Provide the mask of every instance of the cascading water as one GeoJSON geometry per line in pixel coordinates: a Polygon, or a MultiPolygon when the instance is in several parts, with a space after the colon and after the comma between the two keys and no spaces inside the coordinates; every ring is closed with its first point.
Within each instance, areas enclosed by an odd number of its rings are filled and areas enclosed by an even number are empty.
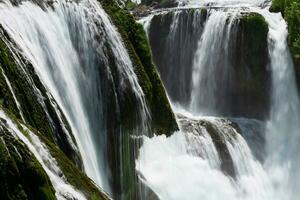
{"type": "Polygon", "coordinates": [[[17,126],[1,109],[0,114],[1,119],[5,120],[5,124],[0,124],[5,126],[12,135],[22,141],[34,155],[38,161],[42,166],[46,172],[50,179],[55,189],[55,195],[58,200],[71,199],[86,200],[86,197],[67,182],[65,177],[61,174],[63,174],[61,170],[58,166],[56,160],[50,155],[49,151],[45,146],[34,133],[33,133],[26,127],[22,124],[22,129],[28,132],[29,139],[23,135],[22,131],[17,126]]]}
{"type": "Polygon", "coordinates": [[[273,84],[271,117],[268,123],[267,138],[267,152],[269,156],[266,164],[267,164],[270,169],[271,173],[275,174],[281,171],[283,174],[276,179],[274,184],[278,190],[285,194],[285,199],[296,199],[299,197],[300,177],[298,151],[299,153],[300,126],[299,122],[300,118],[300,101],[295,78],[295,73],[291,56],[287,44],[287,26],[280,14],[271,14],[265,11],[257,11],[264,16],[269,25],[269,49],[271,60],[273,84]]]}
{"type": "Polygon", "coordinates": [[[179,10],[173,11],[174,10],[155,13],[144,21],[142,20],[148,29],[149,37],[153,52],[154,60],[161,74],[161,76],[172,102],[177,103],[194,113],[221,116],[245,117],[263,119],[268,117],[269,105],[269,97],[271,81],[268,63],[267,33],[268,29],[267,25],[262,28],[263,32],[258,39],[256,30],[248,24],[245,14],[250,11],[246,9],[226,8],[212,8],[207,10],[203,8],[195,9],[179,8],[179,10]],[[174,79],[178,81],[174,85],[174,79]],[[256,46],[255,42],[260,42],[256,46]]]}
{"type": "MultiPolygon", "coordinates": [[[[259,1],[249,2],[245,0],[220,1],[209,1],[181,0],[179,5],[186,9],[199,6],[208,10],[195,10],[192,17],[184,11],[176,10],[174,15],[169,18],[171,21],[170,30],[163,29],[168,37],[166,41],[174,44],[167,46],[168,52],[161,53],[162,59],[167,55],[174,56],[165,63],[177,66],[186,65],[190,72],[173,70],[173,75],[179,74],[185,77],[178,82],[183,85],[178,92],[173,77],[167,77],[166,86],[172,100],[189,111],[183,111],[173,107],[178,114],[178,120],[181,130],[170,137],[156,136],[151,139],[145,136],[136,163],[136,170],[141,181],[146,185],[161,199],[179,200],[186,199],[191,200],[195,199],[216,200],[224,199],[237,200],[296,200],[299,195],[300,180],[299,160],[297,156],[299,141],[300,101],[298,95],[292,61],[288,49],[286,40],[287,34],[286,25],[280,14],[272,14],[266,9],[257,7],[267,3],[259,1]],[[226,99],[226,93],[234,90],[231,76],[237,69],[232,67],[232,58],[238,45],[238,30],[239,20],[244,14],[251,12],[260,13],[269,25],[268,44],[272,81],[271,110],[270,119],[267,123],[265,141],[260,141],[264,135],[258,137],[260,122],[248,118],[229,119],[221,118],[239,113],[225,112],[224,108],[232,109],[236,106],[228,105],[236,96],[226,99]],[[177,40],[176,48],[183,46],[185,51],[173,55],[174,45],[177,40]],[[219,116],[218,117],[196,116],[200,114],[219,116]],[[254,151],[257,145],[264,153],[254,151]],[[176,38],[181,34],[194,36],[176,38]],[[266,152],[262,149],[265,144],[266,152]]],[[[79,2],[72,2],[61,0],[49,5],[39,5],[26,1],[14,7],[8,0],[0,3],[0,24],[18,48],[15,48],[31,63],[48,92],[48,96],[56,101],[58,106],[52,102],[58,115],[62,118],[60,111],[65,115],[75,137],[82,157],[86,173],[100,186],[108,192],[113,192],[110,187],[111,175],[107,161],[109,160],[107,151],[108,136],[107,117],[110,110],[105,107],[113,100],[116,105],[115,115],[123,111],[118,106],[124,92],[130,90],[136,100],[138,113],[134,113],[139,121],[129,137],[123,134],[124,128],[120,125],[116,144],[121,146],[116,151],[121,161],[116,163],[123,165],[129,158],[124,154],[131,153],[130,143],[140,140],[142,134],[147,135],[150,117],[142,90],[139,85],[128,54],[118,34],[100,5],[94,0],[83,0],[79,2]],[[114,98],[106,99],[109,92],[114,98]],[[109,64],[116,66],[109,69],[109,64]],[[114,75],[118,77],[116,81],[114,75]]],[[[8,120],[8,126],[28,147],[32,151],[47,173],[56,190],[57,198],[70,198],[85,199],[85,197],[66,182],[65,178],[57,175],[62,173],[45,147],[37,137],[29,131],[29,142],[5,114],[0,111],[0,117],[8,120]]],[[[126,179],[136,175],[127,169],[130,165],[117,167],[121,190],[125,187],[126,179]]],[[[26,122],[20,105],[9,80],[2,72],[22,118],[26,122]]],[[[158,12],[143,20],[150,36],[152,35],[151,24],[158,12]]],[[[124,194],[118,194],[117,198],[129,198],[124,194]]],[[[19,64],[26,75],[26,71],[20,59],[19,64]]],[[[6,43],[9,48],[14,49],[13,43],[6,43]]],[[[245,78],[250,78],[251,73],[247,71],[245,78]]],[[[142,194],[145,188],[138,188],[142,194]]],[[[148,197],[138,196],[141,200],[148,197]]],[[[168,10],[160,11],[168,14],[168,10]]],[[[244,62],[236,62],[238,66],[244,62]]]]}
{"type": "Polygon", "coordinates": [[[218,100],[218,97],[225,99],[226,92],[229,90],[232,71],[229,54],[230,43],[229,42],[234,36],[234,31],[235,15],[238,13],[230,12],[230,13],[222,11],[212,11],[205,25],[204,31],[199,42],[193,65],[192,78],[192,88],[191,95],[190,110],[196,113],[209,114],[221,113],[216,109],[223,106],[220,103],[222,102],[218,100]],[[228,14],[233,15],[228,18],[228,14]],[[222,67],[219,67],[221,63],[222,67]]]}
{"type": "MultiPolygon", "coordinates": [[[[88,116],[85,109],[85,105],[82,98],[97,94],[97,91],[93,90],[93,85],[89,84],[93,77],[86,78],[83,70],[91,70],[81,68],[79,57],[72,43],[71,37],[71,33],[78,30],[68,30],[68,20],[78,20],[78,26],[82,25],[85,28],[82,16],[84,11],[79,9],[76,5],[65,5],[61,3],[56,4],[56,12],[49,10],[48,13],[42,10],[40,7],[29,2],[25,2],[19,7],[14,7],[8,3],[7,5],[2,5],[1,14],[1,23],[18,44],[26,55],[34,64],[38,73],[64,111],[69,119],[74,130],[74,135],[78,137],[77,139],[84,163],[85,170],[90,177],[93,177],[97,184],[103,186],[104,177],[101,177],[100,172],[102,169],[96,155],[96,150],[92,141],[92,129],[88,116]],[[67,12],[72,9],[77,9],[77,12],[67,12]],[[87,94],[82,95],[80,91],[87,92],[87,94]],[[55,48],[58,46],[62,47],[59,49],[55,48]],[[86,86],[90,87],[82,88],[86,86]]],[[[101,102],[94,102],[95,110],[99,109],[101,102]]],[[[89,51],[87,44],[89,43],[85,41],[86,46],[81,47],[88,53],[89,51]]],[[[95,74],[95,72],[88,72],[87,76],[95,74]]],[[[101,115],[97,117],[101,120],[101,115]]],[[[88,36],[84,35],[86,40],[88,36]]],[[[88,34],[82,29],[85,34],[88,34]]],[[[103,155],[100,152],[99,156],[103,155]]]]}
{"type": "MultiPolygon", "coordinates": [[[[205,20],[204,29],[198,42],[198,49],[194,57],[191,97],[190,107],[183,101],[178,103],[176,98],[174,109],[178,112],[190,117],[184,120],[179,119],[181,130],[170,137],[158,136],[151,139],[145,137],[145,142],[140,151],[140,156],[138,160],[137,170],[141,172],[144,182],[162,199],[194,199],[217,200],[221,199],[244,200],[296,200],[299,196],[299,161],[297,154],[299,147],[299,122],[300,118],[299,99],[292,60],[287,45],[287,28],[281,14],[270,13],[267,8],[257,7],[268,3],[260,1],[253,2],[243,1],[180,1],[182,8],[214,6],[205,20]],[[232,88],[227,89],[227,91],[219,91],[230,84],[225,82],[231,80],[229,76],[233,73],[232,64],[232,57],[226,53],[230,52],[229,43],[237,37],[235,28],[238,20],[244,12],[251,13],[258,13],[264,17],[269,26],[268,41],[268,47],[272,82],[270,119],[266,120],[266,128],[260,128],[262,123],[256,120],[250,120],[246,118],[231,119],[236,125],[228,123],[223,119],[212,117],[195,117],[200,113],[221,116],[225,114],[217,108],[224,106],[219,104],[214,94],[221,92],[230,92],[232,88]],[[234,176],[227,176],[220,166],[223,161],[225,149],[219,151],[220,145],[214,141],[217,134],[224,142],[234,168],[234,176]],[[220,62],[223,67],[220,74],[215,71],[220,62]],[[266,132],[259,135],[260,130],[266,132]],[[177,107],[184,107],[183,111],[177,107]]],[[[157,23],[156,15],[167,15],[158,12],[141,21],[147,29],[150,41],[154,38],[151,32],[151,23],[157,23]]]]}
{"type": "MultiPolygon", "coordinates": [[[[106,108],[110,100],[103,96],[108,89],[118,98],[122,98],[122,92],[130,90],[136,99],[137,115],[138,123],[136,132],[131,134],[146,134],[150,117],[143,92],[139,85],[129,56],[115,27],[111,24],[110,20],[98,2],[93,0],[83,0],[79,2],[72,2],[61,0],[50,5],[40,6],[28,1],[21,2],[19,6],[14,6],[8,1],[0,2],[0,24],[16,44],[25,58],[31,62],[40,79],[49,92],[49,96],[55,99],[70,125],[80,151],[83,161],[85,173],[107,192],[111,192],[110,184],[111,174],[108,166],[107,155],[107,121],[106,114],[110,110],[106,108]],[[116,67],[112,73],[109,66],[112,59],[116,67]],[[111,82],[113,82],[109,88],[103,88],[111,82]],[[118,80],[114,80],[113,74],[118,76],[118,80]],[[116,84],[120,88],[114,88],[116,84]]],[[[125,140],[120,142],[120,146],[129,139],[121,134],[117,140],[125,140]]],[[[123,155],[122,146],[119,150],[114,150],[123,155]]],[[[114,112],[120,113],[118,106],[114,112]]],[[[118,172],[122,178],[122,171],[118,172]]],[[[60,110],[56,108],[57,113],[60,110]]]]}

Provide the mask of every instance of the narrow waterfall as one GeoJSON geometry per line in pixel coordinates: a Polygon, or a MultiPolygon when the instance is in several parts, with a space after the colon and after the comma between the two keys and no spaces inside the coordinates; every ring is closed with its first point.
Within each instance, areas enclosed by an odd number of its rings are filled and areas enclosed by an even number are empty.
{"type": "MultiPolygon", "coordinates": [[[[143,181],[157,194],[160,199],[200,199],[213,200],[226,199],[239,200],[243,199],[250,200],[297,200],[299,195],[299,160],[297,154],[299,147],[299,122],[300,118],[299,97],[293,63],[287,44],[287,26],[281,15],[268,12],[267,2],[257,1],[253,2],[245,1],[180,1],[179,8],[154,12],[146,18],[140,20],[147,31],[156,63],[161,73],[182,130],[168,138],[161,136],[150,138],[145,137],[145,142],[140,151],[139,164],[137,169],[143,176],[143,181]],[[233,109],[237,108],[242,100],[237,94],[232,97],[238,99],[235,106],[230,105],[226,95],[235,94],[236,79],[235,75],[237,62],[240,69],[245,66],[245,62],[236,61],[247,54],[235,54],[235,48],[244,51],[239,40],[243,39],[248,35],[239,35],[245,13],[257,13],[262,16],[268,25],[269,31],[265,38],[266,50],[261,51],[269,59],[255,65],[264,66],[266,75],[263,82],[271,91],[268,103],[271,108],[261,107],[271,113],[262,117],[257,115],[248,116],[241,112],[229,112],[221,108],[233,109]],[[188,56],[189,61],[172,66],[179,70],[186,70],[178,76],[186,76],[185,80],[191,80],[190,84],[184,83],[190,90],[185,94],[179,93],[183,86],[181,80],[169,86],[169,80],[173,80],[176,75],[171,73],[172,69],[168,69],[167,64],[174,63],[181,58],[175,57],[171,58],[157,52],[158,48],[170,48],[171,43],[164,38],[177,38],[180,44],[180,36],[185,39],[189,34],[197,44],[188,56]],[[198,12],[208,12],[207,17],[202,17],[201,23],[198,23],[198,36],[192,36],[196,28],[185,32],[179,28],[191,23],[191,19],[185,24],[180,22],[188,12],[189,8],[198,8],[198,12]],[[156,34],[154,29],[165,27],[156,34]],[[224,145],[220,145],[219,140],[223,141],[224,145]],[[258,119],[251,119],[246,117],[253,117],[258,119]],[[177,27],[174,31],[174,23],[177,27]],[[180,95],[186,95],[183,99],[180,95]],[[234,117],[227,119],[222,117],[234,117]]],[[[246,70],[245,79],[251,79],[251,72],[246,70]]],[[[180,51],[188,52],[182,44],[180,51]]],[[[195,11],[190,11],[189,16],[195,16],[195,11]]],[[[251,109],[257,108],[259,103],[251,109]]]]}
{"type": "MultiPolygon", "coordinates": [[[[118,105],[119,98],[128,98],[122,96],[124,92],[132,91],[138,112],[136,114],[137,122],[135,130],[131,135],[148,134],[148,125],[150,117],[143,92],[139,84],[130,59],[119,34],[98,2],[94,0],[83,0],[77,3],[61,0],[49,5],[41,6],[25,0],[17,6],[12,5],[10,1],[0,2],[0,23],[16,45],[23,56],[31,62],[37,74],[48,91],[48,95],[53,97],[62,111],[71,127],[80,151],[86,174],[107,192],[111,192],[110,184],[111,176],[107,160],[112,158],[108,157],[108,123],[112,123],[107,116],[115,113],[108,113],[114,108],[114,104],[118,105]],[[114,72],[109,68],[109,64],[116,65],[114,72]],[[115,97],[109,100],[107,93],[115,97]],[[118,76],[116,81],[112,75],[118,76]]],[[[120,156],[121,161],[128,159],[123,151],[129,147],[121,147],[115,150],[120,156]]],[[[129,139],[122,132],[121,127],[120,137],[114,140],[120,140],[120,144],[125,146],[129,139]]],[[[123,111],[116,106],[114,111],[116,114],[115,118],[118,119],[118,113],[123,111]]],[[[119,176],[123,177],[123,173],[129,173],[120,171],[119,176]]],[[[118,125],[114,124],[116,130],[118,125]]],[[[12,44],[7,43],[13,48],[12,44]]]]}
{"type": "Polygon", "coordinates": [[[231,67],[232,57],[230,57],[230,40],[236,36],[234,23],[236,22],[235,17],[236,13],[232,12],[228,13],[223,11],[212,11],[205,25],[204,30],[198,44],[197,50],[194,58],[192,72],[192,88],[191,95],[190,110],[196,113],[209,114],[216,114],[221,112],[215,109],[222,106],[218,98],[226,99],[226,96],[232,84],[230,81],[232,80],[233,68],[231,67]]]}
{"type": "Polygon", "coordinates": [[[66,178],[61,174],[63,174],[61,170],[57,165],[56,160],[50,155],[49,151],[36,135],[30,131],[27,127],[23,126],[21,128],[27,131],[29,135],[29,139],[23,135],[22,131],[16,125],[1,109],[0,113],[0,117],[5,120],[5,124],[0,124],[7,127],[12,134],[14,136],[23,142],[34,155],[40,163],[45,170],[49,177],[55,189],[55,195],[57,199],[61,200],[69,198],[80,200],[86,200],[86,198],[83,194],[78,191],[66,181],[66,178]]]}
{"type": "Polygon", "coordinates": [[[267,12],[260,12],[269,24],[269,48],[271,60],[273,84],[272,89],[272,104],[271,117],[268,123],[267,138],[267,149],[269,157],[267,163],[267,164],[273,174],[282,172],[275,177],[275,184],[281,183],[278,189],[285,194],[285,199],[297,199],[299,196],[300,181],[299,160],[297,153],[299,150],[300,126],[299,122],[300,118],[300,100],[295,78],[295,73],[291,56],[287,44],[287,26],[280,14],[271,14],[267,12]]]}

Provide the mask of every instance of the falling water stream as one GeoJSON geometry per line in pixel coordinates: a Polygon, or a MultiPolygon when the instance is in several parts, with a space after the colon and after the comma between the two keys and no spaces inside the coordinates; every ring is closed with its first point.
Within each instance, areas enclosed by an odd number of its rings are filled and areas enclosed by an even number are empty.
{"type": "MultiPolygon", "coordinates": [[[[300,144],[300,102],[296,85],[294,68],[287,44],[287,25],[280,14],[271,13],[259,5],[266,5],[263,1],[235,0],[227,1],[223,0],[213,1],[180,0],[179,5],[187,8],[212,6],[228,8],[210,10],[202,32],[196,44],[196,50],[192,65],[192,80],[190,100],[189,104],[181,105],[183,109],[173,106],[175,112],[189,117],[185,122],[179,116],[178,121],[182,128],[184,123],[201,122],[199,126],[190,125],[191,129],[178,131],[168,138],[165,136],[145,137],[136,162],[136,169],[141,176],[141,180],[163,200],[280,200],[297,200],[299,195],[300,181],[300,160],[297,155],[300,144]],[[228,43],[234,32],[235,19],[242,12],[255,12],[261,14],[269,25],[268,46],[272,79],[272,91],[271,114],[266,126],[266,151],[263,161],[257,158],[249,141],[230,121],[219,115],[216,93],[220,92],[214,76],[217,63],[223,63],[221,84],[230,79],[231,64],[225,51],[230,47],[228,43]],[[202,124],[212,124],[224,142],[232,161],[236,177],[226,175],[222,168],[222,159],[207,128],[202,124]],[[213,117],[207,115],[220,116],[213,117]]],[[[83,0],[77,3],[61,0],[50,6],[41,7],[26,0],[16,7],[8,1],[0,2],[0,23],[24,55],[32,64],[39,77],[66,117],[70,125],[79,148],[87,175],[106,191],[111,192],[105,147],[107,140],[104,110],[103,106],[105,101],[109,101],[101,92],[100,70],[110,71],[107,66],[109,65],[105,50],[108,42],[117,66],[121,85],[129,84],[137,100],[141,126],[146,128],[149,115],[144,96],[132,67],[132,63],[119,35],[100,5],[96,0],[83,0]]],[[[0,117],[7,119],[10,127],[36,156],[47,172],[56,190],[58,199],[61,195],[59,186],[63,185],[70,194],[79,199],[85,198],[82,194],[75,190],[54,173],[57,168],[53,159],[35,135],[31,133],[31,143],[26,139],[4,113],[0,112],[0,117]],[[53,161],[52,169],[43,162],[53,161]]],[[[245,124],[252,124],[249,119],[235,119],[244,131],[250,131],[245,124]]],[[[143,21],[147,30],[153,17],[151,14],[143,21]]],[[[23,121],[25,120],[16,96],[13,95],[23,121]]],[[[176,14],[171,28],[176,30],[176,14]]],[[[13,87],[9,88],[14,95],[13,87]]]]}
{"type": "Polygon", "coordinates": [[[112,80],[109,64],[111,58],[107,57],[107,51],[111,52],[117,68],[118,80],[121,86],[120,90],[125,90],[129,87],[136,99],[141,128],[146,126],[149,115],[143,92],[137,81],[137,77],[133,70],[130,58],[122,42],[121,37],[100,5],[96,0],[83,0],[78,3],[61,0],[50,5],[42,7],[26,0],[16,7],[8,1],[0,2],[0,23],[8,34],[18,46],[25,58],[29,60],[43,83],[60,107],[71,127],[80,151],[86,174],[107,192],[111,192],[109,182],[110,176],[106,154],[107,148],[106,121],[104,108],[105,102],[110,100],[103,97],[101,92],[103,88],[100,73],[108,72],[106,78],[112,80]]]}
{"type": "MultiPolygon", "coordinates": [[[[257,1],[186,1],[180,1],[180,6],[189,7],[204,7],[208,5],[222,8],[210,10],[196,52],[193,65],[191,102],[188,106],[179,104],[180,110],[177,102],[174,107],[175,112],[185,115],[192,121],[209,121],[219,130],[218,134],[223,135],[236,172],[236,178],[225,175],[219,168],[220,158],[212,146],[211,139],[204,127],[198,128],[193,125],[190,131],[182,130],[167,138],[163,136],[157,136],[152,139],[145,137],[145,142],[140,151],[140,157],[137,161],[138,170],[143,174],[145,183],[162,199],[169,200],[194,200],[198,199],[213,200],[227,199],[234,200],[296,200],[299,196],[300,179],[299,160],[298,156],[300,136],[299,132],[300,128],[299,97],[295,79],[295,74],[292,59],[287,44],[287,26],[280,13],[270,13],[267,8],[260,8],[259,5],[266,5],[265,2],[257,1]],[[227,60],[228,42],[234,31],[234,18],[244,11],[259,13],[264,17],[269,26],[268,43],[272,81],[271,114],[266,126],[265,132],[266,142],[265,147],[266,151],[264,161],[260,161],[254,155],[250,145],[234,126],[228,126],[222,118],[206,116],[212,114],[218,116],[218,105],[215,100],[217,92],[221,92],[216,84],[221,75],[221,83],[226,84],[226,80],[230,80],[230,60],[227,60]],[[216,71],[215,67],[220,60],[224,67],[215,79],[216,71]],[[200,156],[190,149],[200,149],[200,156]]],[[[148,31],[153,15],[141,21],[148,31]]],[[[241,119],[239,124],[243,131],[247,132],[243,124],[250,123],[249,119],[241,119]]],[[[177,20],[174,14],[173,20],[177,20]]]]}

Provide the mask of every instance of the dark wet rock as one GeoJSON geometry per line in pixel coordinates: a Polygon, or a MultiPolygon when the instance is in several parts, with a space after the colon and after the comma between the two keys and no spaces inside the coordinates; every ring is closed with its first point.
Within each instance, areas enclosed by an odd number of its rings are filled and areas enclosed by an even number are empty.
{"type": "Polygon", "coordinates": [[[16,200],[43,199],[52,200],[56,199],[55,195],[55,191],[51,183],[49,178],[44,170],[40,164],[34,156],[25,145],[24,143],[19,140],[6,128],[5,123],[3,120],[0,124],[0,178],[1,182],[0,187],[0,199],[7,199],[16,200]]]}
{"type": "Polygon", "coordinates": [[[141,0],[142,4],[150,6],[156,8],[156,9],[161,8],[169,8],[178,6],[178,2],[175,0],[141,0]]]}

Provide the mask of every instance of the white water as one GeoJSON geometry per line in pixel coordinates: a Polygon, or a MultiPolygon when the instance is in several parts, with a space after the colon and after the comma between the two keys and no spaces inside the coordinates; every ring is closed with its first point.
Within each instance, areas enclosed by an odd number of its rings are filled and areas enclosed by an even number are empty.
{"type": "Polygon", "coordinates": [[[103,101],[108,100],[101,96],[101,84],[99,78],[99,70],[109,70],[108,65],[108,61],[103,50],[105,43],[108,43],[114,56],[118,69],[120,85],[125,88],[129,86],[134,92],[138,103],[139,117],[141,121],[141,126],[146,127],[149,117],[149,113],[145,101],[144,95],[138,83],[137,78],[133,70],[132,63],[116,29],[111,23],[108,17],[97,1],[93,0],[83,0],[78,3],[62,0],[54,3],[52,8],[47,8],[42,9],[38,6],[30,2],[23,2],[17,7],[12,6],[8,1],[4,3],[0,3],[0,23],[21,50],[24,55],[33,65],[37,73],[41,80],[60,107],[69,122],[79,148],[87,175],[106,191],[110,192],[107,162],[104,157],[106,152],[106,120],[103,115],[103,101]],[[98,60],[107,64],[99,67],[98,60]],[[95,39],[100,35],[99,47],[95,39]],[[100,138],[101,141],[95,141],[95,138],[100,138]]]}
{"type": "Polygon", "coordinates": [[[227,85],[229,79],[231,80],[230,76],[231,72],[229,57],[228,55],[229,51],[229,42],[232,37],[232,27],[235,21],[235,17],[240,13],[235,11],[223,12],[225,11],[212,10],[204,28],[201,38],[198,43],[196,54],[193,62],[192,83],[192,87],[190,109],[191,113],[203,114],[205,115],[218,113],[218,106],[217,93],[221,93],[223,88],[221,90],[219,84],[216,83],[220,82],[227,85]],[[220,71],[219,63],[222,62],[222,68],[220,71]]]}
{"type": "MultiPolygon", "coordinates": [[[[93,144],[91,136],[91,132],[82,101],[79,91],[79,87],[76,82],[77,76],[83,76],[85,73],[77,74],[75,70],[81,72],[78,55],[72,44],[65,15],[67,14],[63,5],[59,4],[57,12],[49,11],[46,13],[39,7],[29,2],[25,2],[19,7],[14,7],[10,5],[2,5],[0,19],[1,23],[17,43],[26,55],[32,62],[40,76],[64,111],[67,115],[68,121],[70,121],[74,134],[77,138],[80,151],[81,151],[85,169],[89,176],[94,178],[97,184],[103,186],[100,173],[100,167],[96,157],[96,151],[93,144]],[[54,62],[54,73],[49,65],[49,62],[54,62]],[[67,105],[70,101],[73,104],[67,105]],[[40,39],[42,34],[43,40],[40,39]]],[[[82,14],[78,10],[78,15],[82,14]]]]}
{"type": "Polygon", "coordinates": [[[1,109],[0,112],[0,117],[6,120],[6,128],[8,128],[11,133],[23,142],[24,142],[30,151],[36,158],[43,168],[47,174],[55,190],[55,195],[58,200],[73,199],[82,200],[86,200],[86,197],[81,193],[75,189],[67,182],[61,170],[58,166],[56,161],[50,154],[48,149],[47,149],[45,144],[43,144],[37,136],[24,126],[21,127],[29,134],[30,140],[24,136],[22,132],[19,129],[1,109]]]}
{"type": "MultiPolygon", "coordinates": [[[[226,145],[233,161],[237,177],[233,179],[224,175],[214,163],[218,163],[214,151],[205,151],[206,147],[211,149],[211,145],[204,145],[211,140],[191,133],[177,132],[169,138],[158,136],[151,139],[145,137],[145,142],[140,151],[137,168],[142,174],[146,184],[163,200],[191,200],[195,199],[214,200],[294,200],[299,199],[300,177],[300,159],[298,155],[300,144],[300,103],[295,78],[294,68],[287,44],[287,25],[280,14],[270,13],[267,9],[255,8],[255,6],[265,2],[251,1],[223,1],[214,1],[213,5],[220,6],[239,7],[248,6],[246,10],[262,14],[269,25],[268,45],[271,63],[272,77],[272,94],[271,117],[267,124],[266,137],[266,159],[264,163],[260,163],[254,156],[243,137],[237,133],[235,129],[224,122],[212,117],[201,117],[200,119],[209,121],[219,128],[219,134],[226,138],[226,145]],[[208,153],[210,156],[200,156],[193,150],[195,145],[199,147],[197,152],[208,153]],[[232,137],[231,133],[236,133],[236,137],[232,137]],[[189,140],[189,138],[198,137],[198,139],[189,140]],[[205,139],[207,142],[197,142],[205,139]]],[[[216,11],[212,13],[206,23],[206,28],[199,43],[199,51],[195,63],[199,66],[214,68],[215,57],[208,57],[214,55],[218,56],[215,52],[222,51],[226,45],[226,34],[228,30],[224,30],[224,24],[229,15],[233,16],[246,8],[232,8],[232,11],[216,11]],[[222,32],[222,37],[217,34],[222,32]]],[[[200,91],[194,91],[189,116],[192,120],[198,119],[194,115],[211,113],[206,111],[205,107],[198,106],[202,98],[207,98],[212,109],[217,107],[214,103],[214,85],[205,80],[200,91]]],[[[194,89],[200,81],[203,76],[211,78],[214,72],[202,75],[201,68],[194,68],[193,79],[194,89]]],[[[202,6],[207,3],[206,1],[190,1],[185,7],[202,6]]],[[[232,23],[232,18],[230,18],[228,27],[232,23]]]]}
{"type": "Polygon", "coordinates": [[[21,118],[25,124],[25,121],[26,123],[25,118],[22,111],[20,104],[18,101],[14,91],[9,80],[5,74],[2,69],[1,69],[3,77],[4,77],[7,84],[13,97],[15,102],[20,114],[21,118]]]}
{"type": "Polygon", "coordinates": [[[280,190],[285,193],[287,199],[298,199],[300,194],[299,187],[300,189],[300,160],[298,155],[300,146],[300,103],[298,91],[295,78],[295,73],[291,56],[287,44],[287,26],[280,14],[272,14],[265,11],[257,11],[264,16],[269,25],[269,52],[271,60],[273,84],[271,117],[268,125],[267,136],[267,149],[269,157],[266,164],[276,173],[279,169],[287,171],[286,172],[285,176],[275,182],[275,186],[280,190]]]}

